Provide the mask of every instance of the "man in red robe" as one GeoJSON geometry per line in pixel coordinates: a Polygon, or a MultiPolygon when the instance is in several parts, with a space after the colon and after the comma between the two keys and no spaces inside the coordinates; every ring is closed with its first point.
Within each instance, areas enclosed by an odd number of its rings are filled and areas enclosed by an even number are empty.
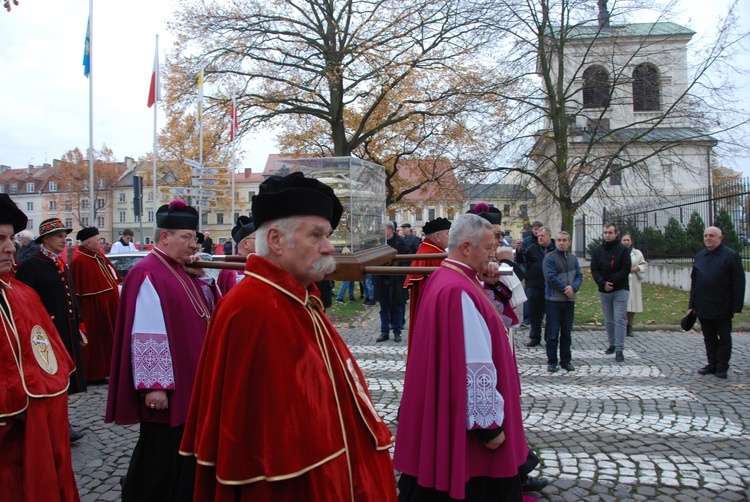
{"type": "Polygon", "coordinates": [[[80,243],[71,261],[70,270],[76,287],[76,291],[84,323],[87,328],[88,344],[81,349],[84,372],[87,382],[102,382],[109,375],[113,334],[119,300],[119,285],[122,281],[114,266],[101,252],[101,241],[97,227],[86,227],[78,232],[76,236],[80,243]]]}
{"type": "Polygon", "coordinates": [[[341,204],[331,188],[298,172],[282,177],[273,175],[262,183],[251,207],[256,228],[256,253],[248,257],[244,279],[219,304],[209,330],[196,377],[196,383],[180,453],[198,458],[194,500],[295,502],[396,501],[396,490],[392,464],[388,451],[393,436],[373,406],[363,375],[346,345],[326,315],[315,283],[335,269],[329,237],[343,214],[341,204]]]}
{"type": "Polygon", "coordinates": [[[440,267],[427,281],[421,296],[413,345],[406,372],[398,426],[394,465],[402,474],[399,481],[400,501],[463,500],[477,502],[486,500],[520,502],[522,497],[519,468],[526,460],[528,452],[522,420],[520,401],[520,381],[510,338],[497,311],[484,290],[483,283],[497,282],[500,278],[486,272],[496,249],[491,224],[477,215],[460,215],[453,223],[450,231],[449,254],[440,267]]]}
{"type": "MultiPolygon", "coordinates": [[[[447,218],[437,218],[424,224],[422,228],[425,238],[420,245],[416,253],[418,255],[444,253],[448,244],[448,236],[451,223],[447,218]]],[[[410,303],[409,336],[407,342],[408,346],[407,357],[412,345],[412,335],[414,331],[414,326],[419,297],[425,282],[427,276],[422,274],[409,274],[404,283],[404,287],[410,289],[410,303]]],[[[411,267],[438,267],[442,263],[443,259],[420,259],[411,261],[411,267]]]]}
{"type": "MultiPolygon", "coordinates": [[[[251,217],[244,216],[240,216],[235,226],[232,230],[232,239],[237,245],[237,251],[240,256],[246,257],[255,252],[255,227],[251,217]]],[[[239,271],[225,269],[221,271],[217,280],[217,284],[222,295],[226,295],[238,282],[244,278],[244,273],[239,273],[239,271]]]]}
{"type": "Polygon", "coordinates": [[[140,435],[133,453],[123,489],[123,501],[143,501],[167,502],[192,498],[194,464],[178,454],[201,348],[216,297],[207,284],[193,274],[202,269],[186,269],[185,265],[196,260],[198,211],[179,200],[159,208],[156,214],[155,248],[129,271],[125,279],[116,324],[105,422],[115,422],[123,425],[140,423],[140,435]]]}
{"type": "Polygon", "coordinates": [[[68,421],[67,392],[70,374],[76,370],[57,331],[44,306],[33,289],[14,279],[11,272],[14,262],[13,234],[26,228],[27,218],[17,207],[7,194],[0,194],[0,317],[3,321],[0,336],[0,444],[0,501],[50,501],[57,502],[78,501],[79,497],[72,467],[68,421]]]}

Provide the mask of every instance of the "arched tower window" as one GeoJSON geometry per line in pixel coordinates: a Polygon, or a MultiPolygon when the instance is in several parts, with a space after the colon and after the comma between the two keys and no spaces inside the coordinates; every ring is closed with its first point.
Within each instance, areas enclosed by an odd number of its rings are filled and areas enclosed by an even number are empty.
{"type": "Polygon", "coordinates": [[[610,81],[608,71],[603,67],[598,65],[594,65],[587,68],[583,73],[584,84],[583,85],[583,108],[606,108],[609,104],[611,89],[610,81]]]}
{"type": "Polygon", "coordinates": [[[633,111],[654,111],[660,109],[660,81],[658,69],[654,65],[647,63],[637,65],[633,72],[633,111]]]}

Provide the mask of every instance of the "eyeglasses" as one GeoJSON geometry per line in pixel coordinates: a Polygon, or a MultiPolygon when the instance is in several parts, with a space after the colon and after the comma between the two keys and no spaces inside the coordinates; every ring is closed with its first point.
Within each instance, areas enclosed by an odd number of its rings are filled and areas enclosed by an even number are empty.
{"type": "Polygon", "coordinates": [[[503,239],[504,237],[504,233],[502,232],[496,232],[498,233],[494,233],[494,236],[499,239],[503,239]]]}
{"type": "Polygon", "coordinates": [[[176,232],[169,231],[170,235],[175,235],[184,241],[189,244],[192,243],[197,243],[198,241],[198,237],[193,235],[187,234],[178,235],[176,232]]]}

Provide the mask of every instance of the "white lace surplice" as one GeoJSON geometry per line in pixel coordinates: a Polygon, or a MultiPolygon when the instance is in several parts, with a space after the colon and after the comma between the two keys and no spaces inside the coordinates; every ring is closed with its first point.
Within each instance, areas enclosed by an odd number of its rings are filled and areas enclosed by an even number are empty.
{"type": "Polygon", "coordinates": [[[485,429],[502,426],[504,419],[504,401],[502,396],[497,390],[497,373],[491,357],[492,351],[492,344],[488,327],[485,321],[471,299],[466,293],[462,293],[461,299],[462,303],[461,308],[464,336],[467,377],[467,429],[473,429],[478,428],[485,429]]]}
{"type": "Polygon", "coordinates": [[[141,285],[137,298],[131,337],[131,355],[134,385],[136,389],[174,389],[175,383],[171,354],[160,299],[149,278],[146,278],[141,285]]]}

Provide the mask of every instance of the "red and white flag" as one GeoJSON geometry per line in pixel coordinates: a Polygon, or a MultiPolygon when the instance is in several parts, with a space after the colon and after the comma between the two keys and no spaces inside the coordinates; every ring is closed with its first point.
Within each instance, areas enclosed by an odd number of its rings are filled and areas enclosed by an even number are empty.
{"type": "Polygon", "coordinates": [[[159,74],[159,70],[158,47],[155,53],[153,70],[152,72],[150,86],[148,100],[148,106],[149,108],[153,106],[155,102],[161,101],[160,80],[159,74]]]}
{"type": "Polygon", "coordinates": [[[230,141],[234,141],[237,135],[238,129],[238,118],[235,98],[233,95],[231,106],[231,114],[230,137],[230,141]]]}

